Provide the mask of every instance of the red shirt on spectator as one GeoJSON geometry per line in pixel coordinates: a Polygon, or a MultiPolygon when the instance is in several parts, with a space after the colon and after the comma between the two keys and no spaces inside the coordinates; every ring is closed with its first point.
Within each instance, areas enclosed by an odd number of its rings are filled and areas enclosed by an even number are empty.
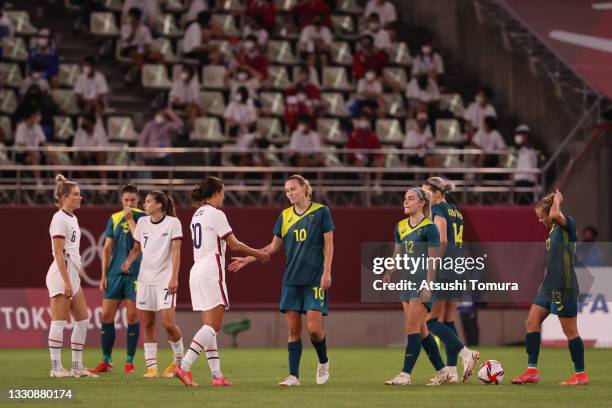
{"type": "Polygon", "coordinates": [[[354,79],[359,79],[363,77],[368,69],[374,70],[378,75],[382,75],[382,72],[387,63],[387,56],[384,51],[379,51],[369,55],[359,48],[354,54],[352,66],[353,70],[354,79]]]}
{"type": "Polygon", "coordinates": [[[307,115],[315,119],[316,119],[320,105],[321,94],[319,89],[314,83],[306,82],[292,86],[285,91],[285,112],[284,116],[286,125],[291,132],[297,128],[297,122],[300,116],[307,115]]]}
{"type": "Polygon", "coordinates": [[[253,18],[260,17],[262,20],[263,28],[264,28],[271,33],[274,31],[277,12],[276,7],[274,1],[262,0],[249,0],[246,12],[247,15],[253,18]]]}
{"type": "MultiPolygon", "coordinates": [[[[355,128],[349,136],[346,148],[353,149],[380,149],[381,145],[379,140],[377,136],[371,129],[355,128]]],[[[357,159],[356,154],[350,153],[348,156],[349,161],[354,161],[357,159]]],[[[379,157],[381,154],[369,154],[369,158],[379,157]]]]}
{"type": "Polygon", "coordinates": [[[306,26],[312,24],[313,20],[315,16],[320,16],[323,24],[327,26],[331,27],[331,11],[325,0],[307,0],[299,3],[292,8],[291,12],[293,16],[298,18],[300,30],[306,26]]]}
{"type": "Polygon", "coordinates": [[[246,65],[252,68],[258,72],[264,77],[260,80],[262,81],[266,80],[268,76],[268,59],[266,55],[258,51],[253,51],[255,52],[249,53],[244,52],[237,56],[237,62],[240,64],[246,65]]]}

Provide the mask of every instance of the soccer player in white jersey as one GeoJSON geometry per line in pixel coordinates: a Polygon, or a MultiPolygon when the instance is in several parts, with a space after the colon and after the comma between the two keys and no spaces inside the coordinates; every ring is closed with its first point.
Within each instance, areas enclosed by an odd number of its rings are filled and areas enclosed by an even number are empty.
{"type": "Polygon", "coordinates": [[[79,224],[74,212],[80,208],[82,198],[79,187],[75,182],[69,181],[60,173],[56,177],[56,204],[59,209],[53,216],[49,230],[52,243],[52,252],[54,259],[46,275],[46,283],[49,293],[52,320],[50,326],[48,341],[52,366],[50,377],[98,377],[83,367],[82,357],[89,321],[86,300],[80,285],[79,273],[81,266],[81,259],[79,250],[81,234],[79,224]],[[61,350],[64,342],[63,333],[70,315],[75,320],[71,338],[72,364],[72,371],[64,370],[61,359],[61,350]]]}
{"type": "Polygon", "coordinates": [[[174,369],[179,365],[183,356],[183,344],[181,332],[176,324],[175,311],[180,263],[180,252],[183,236],[180,221],[176,217],[174,200],[161,191],[152,191],[147,194],[144,204],[144,209],[148,216],[139,218],[134,233],[136,243],[122,267],[124,272],[128,271],[131,265],[142,252],[142,257],[138,276],[136,294],[136,306],[140,311],[140,318],[144,331],[144,348],[147,371],[142,377],[149,378],[159,377],[157,365],[156,312],[160,312],[163,326],[167,333],[168,339],[174,355],[174,360],[163,372],[163,377],[172,377],[174,369]]]}
{"type": "Polygon", "coordinates": [[[222,375],[216,337],[217,333],[221,328],[224,311],[229,308],[229,304],[225,279],[225,258],[226,246],[233,251],[252,256],[264,263],[269,261],[269,256],[261,250],[256,250],[238,241],[229,224],[226,215],[220,209],[224,199],[224,186],[221,180],[215,177],[208,177],[193,189],[191,195],[192,204],[198,207],[192,218],[191,227],[194,252],[194,264],[190,272],[190,290],[193,310],[201,312],[203,325],[195,335],[181,364],[173,372],[186,386],[197,385],[192,379],[191,366],[203,351],[206,355],[212,375],[212,386],[231,386],[232,382],[222,375]]]}

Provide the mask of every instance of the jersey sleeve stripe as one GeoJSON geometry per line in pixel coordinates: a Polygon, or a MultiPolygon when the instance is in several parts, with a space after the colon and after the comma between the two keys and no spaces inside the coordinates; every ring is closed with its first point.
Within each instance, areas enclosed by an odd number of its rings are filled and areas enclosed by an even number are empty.
{"type": "Polygon", "coordinates": [[[63,235],[56,235],[52,236],[53,239],[58,238],[66,239],[65,238],[65,236],[63,235]]]}
{"type": "Polygon", "coordinates": [[[183,237],[181,236],[177,236],[179,237],[175,237],[171,239],[172,241],[177,240],[183,240],[183,237]]]}
{"type": "Polygon", "coordinates": [[[224,239],[228,236],[234,232],[231,230],[221,236],[221,237],[219,238],[224,239]]]}

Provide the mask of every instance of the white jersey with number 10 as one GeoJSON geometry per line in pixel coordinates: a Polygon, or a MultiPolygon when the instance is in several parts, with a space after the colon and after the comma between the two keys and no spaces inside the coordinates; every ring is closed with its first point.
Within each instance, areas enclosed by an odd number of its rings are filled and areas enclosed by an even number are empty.
{"type": "Polygon", "coordinates": [[[192,268],[192,274],[208,277],[221,281],[225,281],[225,260],[226,244],[224,239],[233,233],[224,212],[210,205],[207,204],[202,206],[194,213],[191,224],[194,256],[194,268],[192,268]]]}

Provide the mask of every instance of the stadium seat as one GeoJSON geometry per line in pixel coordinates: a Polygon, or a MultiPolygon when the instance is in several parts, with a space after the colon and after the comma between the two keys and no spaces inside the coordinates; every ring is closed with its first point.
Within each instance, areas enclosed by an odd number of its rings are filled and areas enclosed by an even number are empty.
{"type": "Polygon", "coordinates": [[[225,40],[213,40],[212,39],[211,44],[216,45],[218,46],[219,50],[223,56],[223,58],[225,62],[229,62],[232,58],[233,56],[233,52],[232,47],[229,41],[225,40]]]}
{"type": "Polygon", "coordinates": [[[204,91],[200,93],[202,107],[204,108],[208,115],[219,116],[223,116],[226,108],[224,97],[221,92],[208,91],[204,91]]]}
{"type": "Polygon", "coordinates": [[[363,9],[359,4],[357,0],[340,0],[337,4],[337,10],[343,13],[350,14],[360,15],[362,14],[364,10],[363,9]]]}
{"type": "MultiPolygon", "coordinates": [[[[309,81],[318,87],[320,87],[320,83],[319,76],[317,70],[318,69],[314,67],[310,67],[309,70],[309,81]]],[[[300,66],[299,65],[295,65],[292,69],[292,78],[295,78],[294,79],[298,77],[299,73],[300,66]]]]}
{"type": "Polygon", "coordinates": [[[337,119],[317,119],[317,131],[320,135],[324,137],[326,143],[334,145],[345,145],[347,142],[347,138],[341,129],[340,125],[340,121],[337,119]]]}
{"type": "Polygon", "coordinates": [[[15,30],[15,33],[25,35],[31,35],[36,34],[37,30],[31,23],[29,13],[26,11],[22,11],[8,10],[4,12],[8,17],[11,21],[15,30]]]}
{"type": "Polygon", "coordinates": [[[5,143],[13,140],[13,134],[11,120],[9,116],[0,116],[0,128],[2,131],[4,135],[4,141],[5,143]]]}
{"type": "Polygon", "coordinates": [[[123,6],[124,0],[104,0],[104,7],[108,10],[115,12],[121,13],[123,9],[123,6]]]}
{"type": "Polygon", "coordinates": [[[102,37],[118,37],[120,34],[116,21],[114,14],[110,12],[92,12],[90,19],[90,31],[92,35],[102,37]]]}
{"type": "Polygon", "coordinates": [[[418,126],[416,120],[411,118],[407,118],[405,122],[405,129],[406,135],[409,131],[413,130],[417,130],[418,126]]]}
{"type": "Polygon", "coordinates": [[[112,151],[108,153],[107,160],[107,165],[127,165],[129,161],[129,154],[127,148],[130,146],[126,143],[109,143],[109,147],[120,147],[124,149],[123,151],[112,151]]]}
{"type": "Polygon", "coordinates": [[[412,58],[409,51],[408,45],[404,42],[395,42],[389,50],[389,63],[393,65],[400,65],[404,66],[408,65],[412,65],[412,58]]]}
{"type": "Polygon", "coordinates": [[[459,167],[463,167],[463,163],[460,158],[460,155],[456,154],[444,154],[446,155],[442,155],[441,162],[442,160],[442,166],[446,168],[459,167]]]}
{"type": "Polygon", "coordinates": [[[390,93],[382,95],[385,101],[386,108],[388,115],[395,117],[401,117],[401,118],[405,117],[406,113],[405,105],[404,100],[401,94],[397,93],[390,93]]]}
{"type": "Polygon", "coordinates": [[[280,11],[281,12],[287,12],[291,10],[298,2],[297,0],[275,0],[276,9],[280,11]]]}
{"type": "Polygon", "coordinates": [[[499,156],[499,167],[503,167],[509,169],[516,168],[518,157],[518,153],[514,150],[512,150],[506,155],[499,156]]]}
{"type": "Polygon", "coordinates": [[[406,72],[404,68],[396,67],[387,67],[389,68],[384,68],[383,73],[383,77],[387,82],[398,83],[401,89],[405,89],[407,84],[407,77],[406,72]]]}
{"type": "Polygon", "coordinates": [[[13,88],[17,88],[22,84],[23,79],[20,66],[16,63],[0,63],[0,82],[9,87],[13,88]]]}
{"type": "Polygon", "coordinates": [[[460,94],[442,94],[440,100],[439,108],[442,110],[447,110],[451,112],[456,117],[463,117],[464,111],[465,110],[463,100],[460,94]]]}
{"type": "Polygon", "coordinates": [[[382,144],[389,144],[398,145],[402,143],[404,139],[404,134],[403,134],[399,120],[395,119],[378,119],[376,122],[376,133],[379,139],[382,144]]]}
{"type": "Polygon", "coordinates": [[[201,142],[209,144],[222,144],[227,142],[228,138],[223,135],[219,121],[217,118],[197,118],[195,124],[195,129],[191,132],[189,137],[190,141],[201,142]]]}
{"type": "Polygon", "coordinates": [[[402,160],[399,154],[394,152],[390,152],[392,153],[387,153],[385,157],[385,167],[390,168],[403,168],[407,167],[406,163],[402,160]]]}
{"type": "Polygon", "coordinates": [[[353,56],[348,42],[334,42],[332,48],[332,60],[334,64],[340,65],[351,66],[353,60],[353,56]]]}
{"type": "Polygon", "coordinates": [[[164,59],[164,63],[178,63],[180,60],[173,50],[172,43],[168,38],[162,37],[158,37],[151,42],[151,48],[158,51],[163,55],[164,59]]]}
{"type": "Polygon", "coordinates": [[[280,121],[276,118],[259,118],[257,122],[257,130],[261,137],[266,138],[272,143],[281,144],[287,143],[289,140],[285,135],[280,121]]]}
{"type": "Polygon", "coordinates": [[[273,34],[275,38],[280,38],[292,40],[296,40],[299,38],[300,34],[298,27],[291,23],[287,23],[287,22],[283,17],[277,16],[276,23],[273,34]]]}
{"type": "Polygon", "coordinates": [[[23,38],[19,37],[6,37],[2,39],[2,44],[1,46],[3,50],[2,58],[8,60],[16,61],[21,62],[26,62],[28,58],[28,52],[23,38]]]}
{"type": "Polygon", "coordinates": [[[65,141],[72,137],[75,133],[74,125],[70,116],[53,116],[54,130],[54,139],[65,141]]]}
{"type": "Polygon", "coordinates": [[[266,158],[272,167],[281,167],[285,165],[278,155],[276,146],[272,145],[268,147],[268,151],[264,153],[265,158],[266,158]]]}
{"type": "Polygon", "coordinates": [[[323,88],[342,91],[349,91],[353,89],[353,86],[349,82],[348,78],[347,73],[344,67],[323,67],[323,88]]]}
{"type": "Polygon", "coordinates": [[[73,88],[76,82],[77,78],[81,72],[79,64],[67,63],[60,64],[58,76],[60,86],[69,88],[73,88]]]}
{"type": "Polygon", "coordinates": [[[154,29],[156,33],[162,36],[172,38],[179,38],[183,36],[183,31],[177,25],[174,16],[171,14],[157,14],[153,16],[154,25],[154,29]]]}
{"type": "Polygon", "coordinates": [[[10,165],[14,164],[12,160],[8,157],[7,152],[4,150],[0,150],[0,165],[10,165]]]}
{"type": "Polygon", "coordinates": [[[223,11],[226,12],[236,12],[240,13],[244,12],[246,8],[244,4],[239,0],[221,0],[218,5],[218,9],[223,11]]]}
{"type": "Polygon", "coordinates": [[[110,140],[117,140],[127,142],[134,142],[138,140],[138,135],[134,128],[131,116],[112,116],[107,119],[107,130],[108,136],[110,140]]]}
{"type": "Polygon", "coordinates": [[[236,27],[235,20],[233,15],[225,14],[213,14],[212,21],[220,26],[223,30],[226,36],[231,37],[240,37],[240,30],[236,27]]]}
{"type": "Polygon", "coordinates": [[[260,100],[263,108],[273,116],[283,116],[285,108],[284,104],[283,95],[278,92],[260,92],[260,100]]]}
{"type": "Polygon", "coordinates": [[[293,53],[291,43],[288,41],[283,41],[271,40],[268,44],[268,48],[267,55],[270,62],[275,63],[288,65],[289,64],[296,64],[297,61],[293,53]]]}
{"type": "Polygon", "coordinates": [[[282,66],[270,66],[268,70],[268,77],[264,83],[264,86],[267,88],[283,90],[287,89],[291,84],[286,67],[282,66]]]}
{"type": "Polygon", "coordinates": [[[17,99],[13,90],[9,89],[2,89],[0,92],[0,112],[8,114],[13,114],[17,108],[18,102],[17,104],[17,99]]]}
{"type": "Polygon", "coordinates": [[[81,10],[81,1],[79,0],[64,0],[64,5],[66,9],[72,10],[76,11],[81,10]]]}
{"type": "Polygon", "coordinates": [[[220,65],[204,65],[202,76],[203,80],[202,84],[204,88],[221,89],[226,89],[225,78],[227,70],[224,66],[220,65]]]}
{"type": "Polygon", "coordinates": [[[435,134],[437,142],[448,143],[456,143],[463,142],[463,137],[458,120],[454,119],[437,119],[435,123],[435,134]]]}
{"type": "Polygon", "coordinates": [[[328,114],[332,116],[342,117],[346,117],[350,116],[350,112],[348,110],[346,106],[346,102],[342,93],[330,92],[325,92],[321,94],[321,99],[323,104],[326,108],[328,114]]]}
{"type": "Polygon", "coordinates": [[[327,152],[324,155],[325,166],[330,167],[346,167],[346,163],[345,165],[339,158],[336,152],[335,153],[336,147],[334,146],[327,146],[326,149],[331,150],[333,151],[327,152]]]}
{"type": "Polygon", "coordinates": [[[331,19],[332,21],[332,28],[336,35],[337,36],[355,36],[355,26],[354,21],[352,17],[348,15],[332,15],[331,19]]]}
{"type": "Polygon", "coordinates": [[[172,87],[172,83],[170,81],[168,77],[168,73],[165,65],[161,64],[144,64],[142,67],[141,79],[143,88],[147,89],[162,90],[168,90],[172,87]]]}

